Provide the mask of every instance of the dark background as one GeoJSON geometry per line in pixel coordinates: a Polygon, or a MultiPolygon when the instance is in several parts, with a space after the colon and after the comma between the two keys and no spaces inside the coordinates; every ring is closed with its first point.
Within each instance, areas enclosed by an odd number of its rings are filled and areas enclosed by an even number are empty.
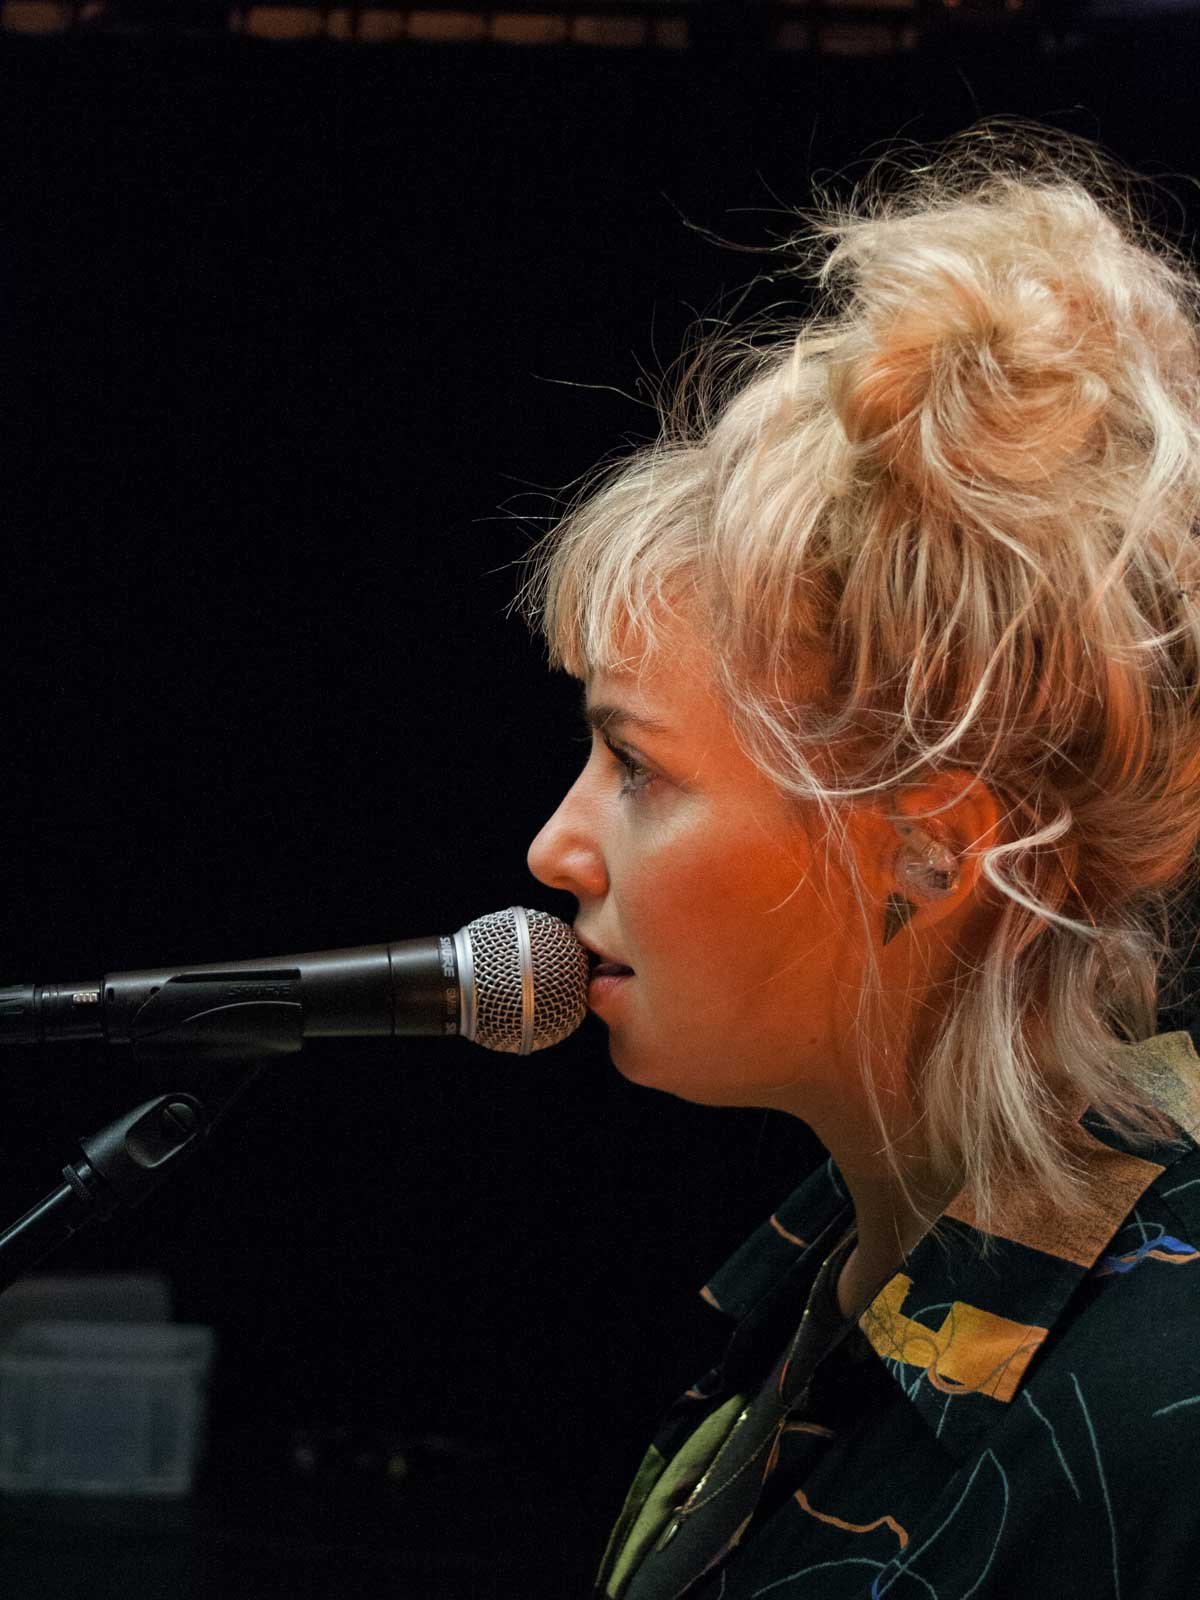
{"type": "MultiPolygon", "coordinates": [[[[1140,21],[1054,49],[958,33],[888,59],[461,46],[306,46],[236,40],[0,37],[0,328],[5,416],[0,634],[5,762],[0,982],[97,977],[110,970],[316,950],[443,931],[513,902],[575,912],[527,875],[525,847],[581,764],[575,684],[554,676],[510,607],[519,559],[565,486],[607,453],[655,432],[647,381],[671,361],[697,314],[730,308],[765,260],[714,243],[770,244],[821,177],[841,192],[891,140],[936,140],[994,111],[1027,115],[1090,137],[1163,182],[1162,224],[1187,232],[1198,162],[1193,56],[1181,34],[1140,21]]],[[[714,1268],[824,1154],[803,1126],[773,1114],[707,1109],[632,1088],[607,1062],[603,1029],[592,1017],[567,1045],[520,1062],[455,1042],[317,1044],[257,1079],[203,1155],[141,1211],[57,1253],[54,1271],[149,1268],[170,1274],[178,1316],[217,1328],[212,1430],[262,1443],[264,1483],[292,1428],[344,1425],[495,1440],[565,1497],[562,1593],[582,1593],[659,1411],[718,1355],[725,1327],[695,1294],[714,1268]]],[[[162,1088],[204,1088],[84,1047],[5,1054],[0,1211],[7,1222],[55,1184],[78,1139],[162,1088]]],[[[787,282],[751,289],[738,314],[803,299],[787,282]]],[[[456,1537],[480,1538],[483,1499],[458,1494],[456,1537]]],[[[506,1532],[517,1543],[547,1536],[541,1515],[506,1532]]],[[[273,1592],[262,1578],[231,1580],[227,1593],[273,1592]]]]}

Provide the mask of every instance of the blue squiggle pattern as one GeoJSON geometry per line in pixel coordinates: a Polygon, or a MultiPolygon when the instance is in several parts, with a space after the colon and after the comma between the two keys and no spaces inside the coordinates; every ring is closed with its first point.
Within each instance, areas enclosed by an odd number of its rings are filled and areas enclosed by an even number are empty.
{"type": "Polygon", "coordinates": [[[1097,1277],[1110,1273],[1124,1274],[1133,1270],[1153,1254],[1159,1260],[1163,1251],[1180,1258],[1178,1262],[1168,1263],[1183,1265],[1200,1259],[1200,1253],[1195,1246],[1170,1234],[1163,1234],[1156,1238],[1145,1240],[1132,1251],[1118,1255],[1103,1255],[1094,1271],[1097,1277]]]}

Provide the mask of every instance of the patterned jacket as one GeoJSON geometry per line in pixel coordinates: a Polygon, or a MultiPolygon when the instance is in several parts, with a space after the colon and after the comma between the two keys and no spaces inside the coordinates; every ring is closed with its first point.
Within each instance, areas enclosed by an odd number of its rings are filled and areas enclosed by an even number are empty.
{"type": "Polygon", "coordinates": [[[1072,1127],[1075,1150],[1090,1179],[1087,1208],[1063,1217],[1026,1191],[1007,1197],[985,1262],[969,1208],[956,1201],[943,1215],[940,1241],[926,1234],[855,1324],[841,1317],[834,1296],[837,1269],[853,1241],[853,1206],[833,1159],[821,1165],[731,1257],[700,1293],[736,1325],[722,1360],[667,1410],[612,1531],[595,1584],[596,1600],[938,1600],[1200,1600],[1200,1083],[1200,1062],[1190,1033],[1181,1030],[1132,1045],[1156,1099],[1180,1131],[1178,1143],[1135,1149],[1089,1108],[1072,1127]]]}

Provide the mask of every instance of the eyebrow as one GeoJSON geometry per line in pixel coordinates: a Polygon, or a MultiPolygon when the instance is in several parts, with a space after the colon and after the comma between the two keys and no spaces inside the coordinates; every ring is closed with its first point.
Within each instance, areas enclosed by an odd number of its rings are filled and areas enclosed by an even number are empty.
{"type": "Polygon", "coordinates": [[[598,731],[603,732],[615,724],[626,724],[642,732],[658,736],[672,737],[672,730],[661,722],[615,705],[601,704],[588,705],[585,690],[581,709],[585,722],[598,731]]]}

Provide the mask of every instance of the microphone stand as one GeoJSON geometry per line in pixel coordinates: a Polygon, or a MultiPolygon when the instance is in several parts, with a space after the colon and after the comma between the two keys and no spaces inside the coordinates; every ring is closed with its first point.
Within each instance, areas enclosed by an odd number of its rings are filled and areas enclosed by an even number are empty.
{"type": "Polygon", "coordinates": [[[107,1220],[123,1206],[136,1206],[195,1151],[270,1058],[297,1052],[303,1045],[303,1011],[296,995],[258,981],[249,1000],[231,1002],[227,984],[205,973],[169,982],[152,993],[157,1002],[154,1025],[132,1042],[135,1061],[163,1064],[185,1060],[210,1067],[232,1064],[252,1069],[211,1118],[200,1100],[187,1093],[163,1094],[132,1109],[92,1136],[79,1140],[84,1157],[62,1168],[64,1182],[0,1235],[0,1292],[82,1228],[107,1220]]]}
{"type": "Polygon", "coordinates": [[[190,1094],[164,1094],[135,1107],[92,1136],[79,1140],[84,1157],[62,1168],[63,1183],[0,1234],[0,1292],[80,1229],[108,1219],[123,1206],[137,1206],[198,1147],[211,1126],[206,1108],[190,1094]]]}

